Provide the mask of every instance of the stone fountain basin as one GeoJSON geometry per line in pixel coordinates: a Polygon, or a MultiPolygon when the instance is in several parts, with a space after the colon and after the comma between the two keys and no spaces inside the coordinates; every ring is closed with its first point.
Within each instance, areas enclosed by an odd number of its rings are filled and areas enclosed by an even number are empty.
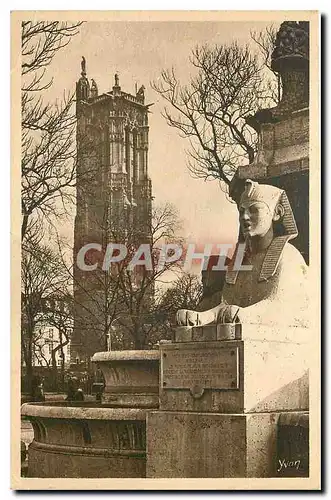
{"type": "Polygon", "coordinates": [[[146,477],[146,414],[148,410],[158,408],[159,370],[159,351],[113,351],[94,354],[92,359],[102,370],[106,383],[102,403],[78,402],[27,403],[22,406],[20,413],[31,421],[34,431],[34,439],[29,447],[29,456],[28,477],[66,477],[70,478],[123,477],[146,477]]]}
{"type": "Polygon", "coordinates": [[[105,387],[102,400],[106,403],[111,403],[113,406],[132,407],[157,408],[159,403],[159,350],[129,350],[127,351],[120,351],[98,352],[92,358],[92,362],[96,364],[101,370],[105,379],[105,387]]]}
{"type": "Polygon", "coordinates": [[[54,402],[50,402],[24,403],[21,408],[21,415],[36,418],[45,418],[56,419],[58,418],[79,420],[83,418],[89,420],[103,420],[111,416],[119,420],[123,420],[129,417],[135,420],[143,419],[146,415],[146,410],[137,408],[115,408],[108,404],[100,404],[96,402],[74,402],[56,401],[54,402]]]}
{"type": "Polygon", "coordinates": [[[29,418],[32,424],[34,432],[34,439],[29,447],[29,458],[28,473],[29,477],[145,477],[146,465],[146,410],[135,408],[112,408],[108,405],[98,406],[93,403],[59,403],[27,403],[22,406],[21,414],[29,418]]]}

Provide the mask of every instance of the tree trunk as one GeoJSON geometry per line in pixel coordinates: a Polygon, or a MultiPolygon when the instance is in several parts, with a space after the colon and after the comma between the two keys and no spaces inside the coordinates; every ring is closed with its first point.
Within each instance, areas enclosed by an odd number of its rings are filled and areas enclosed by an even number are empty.
{"type": "Polygon", "coordinates": [[[134,348],[137,350],[143,350],[145,347],[145,334],[142,328],[137,328],[135,332],[134,343],[134,348]]]}
{"type": "MultiPolygon", "coordinates": [[[[32,345],[30,341],[28,341],[26,345],[23,339],[23,337],[21,341],[22,343],[23,359],[24,359],[26,370],[26,374],[25,378],[26,382],[26,388],[29,395],[32,396],[33,394],[33,389],[32,385],[33,379],[33,375],[32,350],[32,345]]],[[[28,339],[29,338],[29,334],[27,334],[28,339]]]]}
{"type": "Polygon", "coordinates": [[[67,338],[65,343],[63,343],[63,336],[61,328],[59,331],[60,348],[61,356],[61,391],[64,392],[65,386],[64,382],[65,378],[65,363],[64,352],[63,347],[68,343],[67,338]]]}
{"type": "Polygon", "coordinates": [[[33,369],[32,362],[31,359],[29,363],[26,363],[26,375],[27,389],[30,396],[33,396],[33,383],[32,385],[33,379],[33,369]]]}
{"type": "Polygon", "coordinates": [[[53,381],[53,390],[56,392],[58,389],[58,372],[56,362],[56,353],[58,349],[59,348],[56,348],[52,350],[51,358],[52,356],[52,369],[51,369],[53,381]]]}
{"type": "Polygon", "coordinates": [[[23,219],[21,227],[21,233],[22,241],[24,237],[27,230],[28,222],[28,217],[29,217],[26,213],[23,217],[23,219]]]}
{"type": "Polygon", "coordinates": [[[62,354],[61,363],[61,391],[64,392],[65,386],[65,382],[64,384],[65,378],[65,361],[64,357],[63,346],[61,348],[61,356],[62,354]]]}

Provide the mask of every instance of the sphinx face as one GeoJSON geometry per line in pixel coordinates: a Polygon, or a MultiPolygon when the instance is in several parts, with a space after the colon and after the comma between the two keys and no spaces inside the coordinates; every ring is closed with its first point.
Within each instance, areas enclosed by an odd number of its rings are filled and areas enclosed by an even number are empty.
{"type": "Polygon", "coordinates": [[[239,208],[239,219],[242,232],[245,237],[256,237],[254,236],[262,237],[266,235],[270,228],[272,224],[273,219],[273,215],[269,208],[267,204],[262,202],[253,202],[246,202],[241,204],[239,208]]]}

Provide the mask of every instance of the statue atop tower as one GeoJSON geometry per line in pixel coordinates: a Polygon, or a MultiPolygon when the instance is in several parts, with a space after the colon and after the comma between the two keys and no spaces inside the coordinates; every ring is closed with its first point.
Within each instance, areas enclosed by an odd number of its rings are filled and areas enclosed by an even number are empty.
{"type": "Polygon", "coordinates": [[[81,72],[82,77],[86,77],[86,60],[84,56],[82,56],[81,67],[82,71],[81,72]]]}
{"type": "Polygon", "coordinates": [[[81,101],[87,101],[90,96],[90,85],[87,77],[86,68],[86,60],[84,56],[82,56],[81,67],[81,77],[79,80],[76,85],[76,95],[77,103],[81,101]]]}

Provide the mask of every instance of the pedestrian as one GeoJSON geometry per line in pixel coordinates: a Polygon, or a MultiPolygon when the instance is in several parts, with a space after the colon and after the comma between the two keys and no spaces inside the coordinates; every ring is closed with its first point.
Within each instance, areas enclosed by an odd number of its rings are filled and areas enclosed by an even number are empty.
{"type": "Polygon", "coordinates": [[[35,402],[41,402],[45,401],[45,398],[43,388],[43,384],[41,379],[38,375],[33,377],[31,386],[31,390],[32,400],[35,402]]]}
{"type": "Polygon", "coordinates": [[[80,387],[79,387],[76,392],[75,395],[75,401],[84,401],[85,399],[83,389],[80,387]]]}
{"type": "Polygon", "coordinates": [[[67,394],[66,401],[71,401],[75,400],[75,395],[76,391],[75,387],[75,383],[74,379],[70,377],[68,380],[67,390],[67,394]]]}

